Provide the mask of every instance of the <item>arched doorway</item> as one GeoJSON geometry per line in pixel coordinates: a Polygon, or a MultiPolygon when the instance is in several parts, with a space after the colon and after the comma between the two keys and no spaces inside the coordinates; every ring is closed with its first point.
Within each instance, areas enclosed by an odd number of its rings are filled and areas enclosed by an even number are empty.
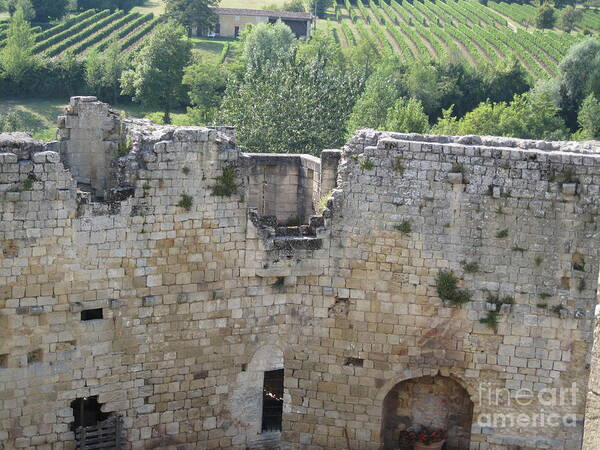
{"type": "Polygon", "coordinates": [[[405,450],[399,443],[399,437],[401,432],[411,426],[422,425],[444,429],[448,436],[444,450],[463,450],[469,448],[473,411],[473,404],[467,391],[457,382],[451,378],[437,375],[409,379],[398,383],[388,392],[384,399],[383,404],[382,438],[385,449],[396,449],[405,450]]]}

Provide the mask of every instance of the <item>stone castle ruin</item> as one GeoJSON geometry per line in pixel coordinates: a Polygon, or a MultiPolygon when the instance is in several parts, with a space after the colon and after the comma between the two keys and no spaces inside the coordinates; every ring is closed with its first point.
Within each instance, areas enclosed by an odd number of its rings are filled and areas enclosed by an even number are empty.
{"type": "Polygon", "coordinates": [[[600,253],[600,153],[590,145],[467,136],[462,138],[359,131],[342,150],[325,150],[319,158],[303,155],[244,154],[237,149],[231,128],[157,126],[148,121],[124,120],[93,97],[74,97],[59,121],[59,142],[41,144],[22,134],[0,135],[0,449],[75,449],[78,428],[119,417],[125,449],[249,448],[358,449],[405,448],[398,442],[403,431],[417,424],[446,429],[446,449],[600,449],[600,326],[592,351],[600,253]]]}

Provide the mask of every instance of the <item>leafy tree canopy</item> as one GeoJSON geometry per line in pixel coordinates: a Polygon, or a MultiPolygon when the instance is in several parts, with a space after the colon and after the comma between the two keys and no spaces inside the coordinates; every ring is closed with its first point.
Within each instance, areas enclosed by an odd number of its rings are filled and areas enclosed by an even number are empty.
{"type": "Polygon", "coordinates": [[[185,27],[190,32],[194,26],[199,29],[206,29],[211,28],[216,24],[217,18],[210,8],[218,6],[219,0],[166,0],[166,14],[172,19],[185,27]]]}
{"type": "Polygon", "coordinates": [[[515,137],[529,139],[563,139],[569,136],[564,122],[558,115],[558,110],[552,101],[545,95],[524,94],[515,96],[510,103],[502,102],[497,103],[487,102],[483,103],[460,119],[453,118],[451,109],[445,111],[443,116],[433,128],[432,133],[458,135],[476,134],[515,137]]]}
{"type": "Polygon", "coordinates": [[[578,114],[578,122],[581,128],[580,137],[584,139],[600,139],[600,102],[593,94],[589,94],[584,100],[578,114]]]}
{"type": "MultiPolygon", "coordinates": [[[[272,60],[260,70],[247,69],[243,77],[229,82],[222,108],[222,123],[234,125],[240,144],[249,151],[305,153],[318,154],[322,149],[336,147],[344,143],[346,131],[345,124],[355,101],[363,86],[363,78],[356,70],[340,67],[336,62],[341,58],[313,50],[308,51],[301,48],[297,51],[283,51],[281,58],[272,60]]],[[[250,42],[254,41],[254,36],[247,36],[250,42]]],[[[251,33],[259,32],[256,26],[251,33]]],[[[300,45],[313,45],[308,43],[300,45]]]]}
{"type": "Polygon", "coordinates": [[[549,29],[554,27],[556,20],[555,10],[553,6],[546,2],[539,6],[536,12],[535,23],[537,28],[544,29],[549,29]]]}
{"type": "Polygon", "coordinates": [[[170,123],[170,113],[174,106],[178,104],[184,94],[184,88],[181,84],[185,67],[190,60],[192,44],[185,37],[185,31],[181,26],[169,22],[158,27],[156,31],[146,40],[143,47],[135,56],[131,68],[123,73],[121,83],[123,94],[133,95],[134,100],[163,111],[165,123],[170,123]]]}
{"type": "Polygon", "coordinates": [[[24,13],[22,9],[17,9],[10,21],[7,33],[6,46],[0,51],[2,68],[8,77],[18,85],[23,82],[27,73],[33,69],[37,62],[32,50],[35,43],[35,36],[31,29],[30,25],[25,18],[24,13]]]}
{"type": "Polygon", "coordinates": [[[295,47],[295,38],[293,33],[289,27],[280,21],[273,24],[259,24],[253,27],[249,33],[244,36],[243,49],[243,58],[246,65],[246,69],[250,72],[260,72],[263,67],[269,67],[276,62],[290,57],[295,47]]]}
{"type": "Polygon", "coordinates": [[[195,109],[192,113],[203,124],[208,124],[212,122],[225,94],[228,76],[228,72],[222,65],[208,64],[203,64],[199,62],[186,67],[183,83],[190,88],[188,94],[191,102],[195,109]]]}
{"type": "Polygon", "coordinates": [[[387,113],[386,126],[386,130],[408,133],[427,133],[430,127],[428,118],[424,111],[423,106],[419,100],[412,98],[408,100],[402,98],[397,100],[393,107],[389,109],[387,113]]]}

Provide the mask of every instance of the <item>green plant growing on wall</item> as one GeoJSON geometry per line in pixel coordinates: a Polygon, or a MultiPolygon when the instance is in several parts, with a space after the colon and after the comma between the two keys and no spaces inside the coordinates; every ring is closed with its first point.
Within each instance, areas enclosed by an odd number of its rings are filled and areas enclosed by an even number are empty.
{"type": "Polygon", "coordinates": [[[281,276],[279,278],[278,276],[275,282],[274,282],[272,286],[275,288],[280,289],[284,287],[285,281],[285,277],[281,276]]]}
{"type": "Polygon", "coordinates": [[[503,305],[514,305],[514,299],[509,296],[505,296],[501,297],[496,294],[488,294],[487,303],[495,304],[495,310],[488,311],[488,312],[485,318],[480,319],[480,323],[484,324],[496,331],[498,326],[498,319],[501,309],[503,305]]]}
{"type": "Polygon", "coordinates": [[[543,300],[547,299],[548,298],[552,297],[552,295],[548,293],[544,292],[543,292],[539,294],[539,297],[543,300]]]}
{"type": "Polygon", "coordinates": [[[402,233],[403,234],[410,234],[412,231],[412,227],[410,221],[406,220],[399,224],[394,226],[394,229],[402,233]]]}
{"type": "Polygon", "coordinates": [[[222,173],[222,175],[216,178],[216,184],[212,188],[212,194],[216,196],[229,197],[237,193],[237,186],[235,178],[236,172],[233,167],[224,167],[222,173]]]}
{"type": "Polygon", "coordinates": [[[374,163],[368,158],[360,162],[360,167],[364,169],[365,170],[372,170],[374,167],[374,163]]]}
{"type": "Polygon", "coordinates": [[[486,317],[479,319],[480,323],[484,324],[495,331],[497,331],[498,325],[498,321],[499,313],[496,311],[488,311],[486,317]]]}
{"type": "Polygon", "coordinates": [[[585,290],[586,286],[585,278],[584,280],[583,278],[579,280],[577,288],[578,292],[582,292],[585,290]]]}
{"type": "Polygon", "coordinates": [[[508,237],[509,234],[508,229],[502,229],[504,230],[499,230],[495,235],[496,238],[501,239],[508,237]]]}
{"type": "Polygon", "coordinates": [[[329,192],[321,197],[317,206],[316,211],[317,215],[322,215],[326,208],[327,208],[327,204],[331,196],[333,191],[329,191],[329,192]]]}
{"type": "Polygon", "coordinates": [[[470,262],[462,261],[462,263],[463,269],[465,273],[469,273],[471,274],[479,272],[480,268],[477,262],[470,262]]]}
{"type": "Polygon", "coordinates": [[[458,279],[451,270],[442,270],[437,274],[436,281],[436,285],[438,296],[443,300],[454,306],[459,306],[468,302],[471,300],[471,295],[467,290],[458,288],[458,279]]]}
{"type": "Polygon", "coordinates": [[[534,259],[534,263],[536,267],[539,267],[542,263],[544,258],[538,255],[534,259]]]}
{"type": "Polygon", "coordinates": [[[528,250],[526,249],[518,246],[514,246],[512,249],[512,251],[519,252],[522,254],[528,250]]]}
{"type": "Polygon", "coordinates": [[[547,309],[547,303],[537,303],[536,306],[541,309],[547,309]]]}
{"type": "Polygon", "coordinates": [[[392,165],[393,170],[401,175],[403,175],[405,171],[405,166],[404,166],[402,158],[399,156],[394,159],[393,166],[392,165]]]}
{"type": "Polygon", "coordinates": [[[562,313],[568,309],[563,305],[565,304],[560,304],[553,306],[551,309],[552,312],[557,315],[557,316],[562,318],[562,313]]]}
{"type": "Polygon", "coordinates": [[[188,175],[190,172],[190,168],[186,166],[182,168],[182,172],[184,175],[188,175]]]}
{"type": "Polygon", "coordinates": [[[461,173],[464,175],[466,171],[464,164],[460,163],[454,163],[451,168],[450,171],[452,173],[461,173]]]}
{"type": "Polygon", "coordinates": [[[34,178],[30,176],[28,178],[24,180],[20,186],[17,189],[18,192],[22,192],[29,191],[33,188],[34,178]]]}
{"type": "Polygon", "coordinates": [[[193,203],[193,199],[190,195],[184,194],[183,195],[182,193],[180,201],[176,205],[183,208],[187,211],[190,211],[192,207],[193,203]]]}

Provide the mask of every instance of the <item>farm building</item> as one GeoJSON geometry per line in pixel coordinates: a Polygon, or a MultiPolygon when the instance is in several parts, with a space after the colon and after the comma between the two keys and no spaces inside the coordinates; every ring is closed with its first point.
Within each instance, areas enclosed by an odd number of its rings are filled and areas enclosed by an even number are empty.
{"type": "Polygon", "coordinates": [[[312,14],[301,12],[294,12],[267,10],[237,9],[227,8],[213,8],[213,10],[218,17],[218,21],[213,31],[215,35],[226,37],[237,37],[245,26],[263,23],[274,23],[280,20],[291,28],[291,29],[298,38],[302,37],[306,38],[310,37],[310,28],[315,18],[312,14]]]}

